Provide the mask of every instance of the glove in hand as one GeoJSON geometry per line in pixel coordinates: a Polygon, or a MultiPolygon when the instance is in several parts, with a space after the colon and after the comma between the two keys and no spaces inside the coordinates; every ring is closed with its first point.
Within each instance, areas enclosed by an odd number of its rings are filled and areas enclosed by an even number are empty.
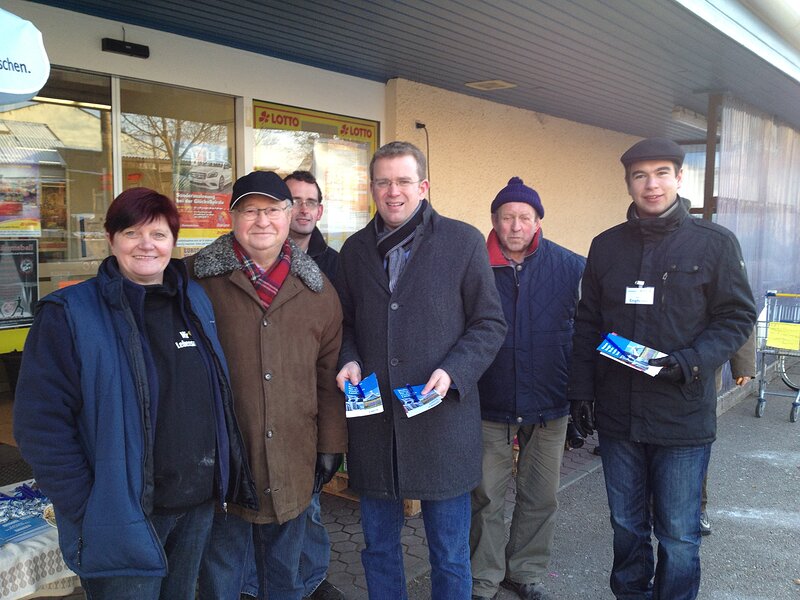
{"type": "Polygon", "coordinates": [[[325,453],[318,453],[316,462],[314,484],[313,493],[315,494],[320,492],[324,484],[328,483],[332,478],[341,465],[343,460],[343,454],[325,453]]]}
{"type": "Polygon", "coordinates": [[[651,359],[648,362],[649,365],[663,367],[655,377],[667,381],[678,384],[684,383],[684,376],[681,368],[676,358],[670,354],[664,357],[651,359]]]}
{"type": "Polygon", "coordinates": [[[571,401],[570,406],[570,412],[573,424],[577,430],[584,438],[592,435],[595,427],[594,422],[594,403],[590,401],[582,400],[571,401]]]}

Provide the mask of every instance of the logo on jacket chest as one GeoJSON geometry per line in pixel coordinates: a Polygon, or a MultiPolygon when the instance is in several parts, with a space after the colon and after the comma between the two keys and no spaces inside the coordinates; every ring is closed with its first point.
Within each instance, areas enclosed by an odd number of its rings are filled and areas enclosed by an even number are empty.
{"type": "Polygon", "coordinates": [[[191,331],[178,331],[181,338],[180,340],[175,342],[176,347],[179,349],[189,347],[196,347],[196,342],[192,338],[191,331]]]}

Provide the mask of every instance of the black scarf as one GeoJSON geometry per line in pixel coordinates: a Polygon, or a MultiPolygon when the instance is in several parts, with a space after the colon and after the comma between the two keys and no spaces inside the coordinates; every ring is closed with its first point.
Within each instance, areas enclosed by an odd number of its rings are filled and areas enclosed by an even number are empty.
{"type": "Polygon", "coordinates": [[[387,272],[389,279],[389,290],[393,292],[401,275],[407,261],[407,251],[413,242],[418,226],[422,223],[425,211],[428,205],[427,200],[422,199],[414,212],[405,222],[392,231],[386,231],[385,223],[379,213],[376,214],[374,222],[377,239],[377,248],[380,256],[385,262],[387,272]]]}
{"type": "Polygon", "coordinates": [[[688,209],[690,205],[689,201],[677,195],[675,202],[661,214],[656,217],[640,218],[633,202],[628,209],[627,219],[628,225],[638,231],[644,240],[656,240],[660,239],[669,233],[676,230],[689,215],[688,209]]]}

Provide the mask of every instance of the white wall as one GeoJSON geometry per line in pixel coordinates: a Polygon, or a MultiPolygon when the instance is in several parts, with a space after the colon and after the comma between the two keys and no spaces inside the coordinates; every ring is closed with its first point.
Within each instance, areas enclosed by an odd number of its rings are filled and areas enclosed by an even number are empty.
{"type": "MultiPolygon", "coordinates": [[[[41,32],[51,64],[61,66],[244,97],[245,136],[252,136],[252,99],[274,102],[359,117],[383,122],[385,113],[385,84],[379,83],[175,35],[20,0],[3,0],[2,8],[34,23],[41,32]],[[124,26],[127,41],[150,46],[150,58],[142,59],[101,51],[101,38],[122,39],[124,26]]],[[[246,139],[243,145],[245,150],[243,172],[252,169],[251,143],[246,139]]]]}

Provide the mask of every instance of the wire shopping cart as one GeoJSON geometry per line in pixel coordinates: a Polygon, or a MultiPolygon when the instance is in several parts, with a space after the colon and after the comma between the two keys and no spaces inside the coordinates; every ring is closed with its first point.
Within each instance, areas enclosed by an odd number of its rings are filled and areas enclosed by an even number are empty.
{"type": "Polygon", "coordinates": [[[790,422],[796,422],[800,413],[800,294],[786,293],[779,293],[775,291],[768,291],[765,296],[765,306],[758,318],[757,328],[759,392],[755,413],[755,417],[763,417],[767,395],[789,397],[793,398],[789,418],[790,422]],[[793,391],[769,390],[766,374],[767,366],[767,356],[775,356],[775,370],[785,385],[793,391]]]}

